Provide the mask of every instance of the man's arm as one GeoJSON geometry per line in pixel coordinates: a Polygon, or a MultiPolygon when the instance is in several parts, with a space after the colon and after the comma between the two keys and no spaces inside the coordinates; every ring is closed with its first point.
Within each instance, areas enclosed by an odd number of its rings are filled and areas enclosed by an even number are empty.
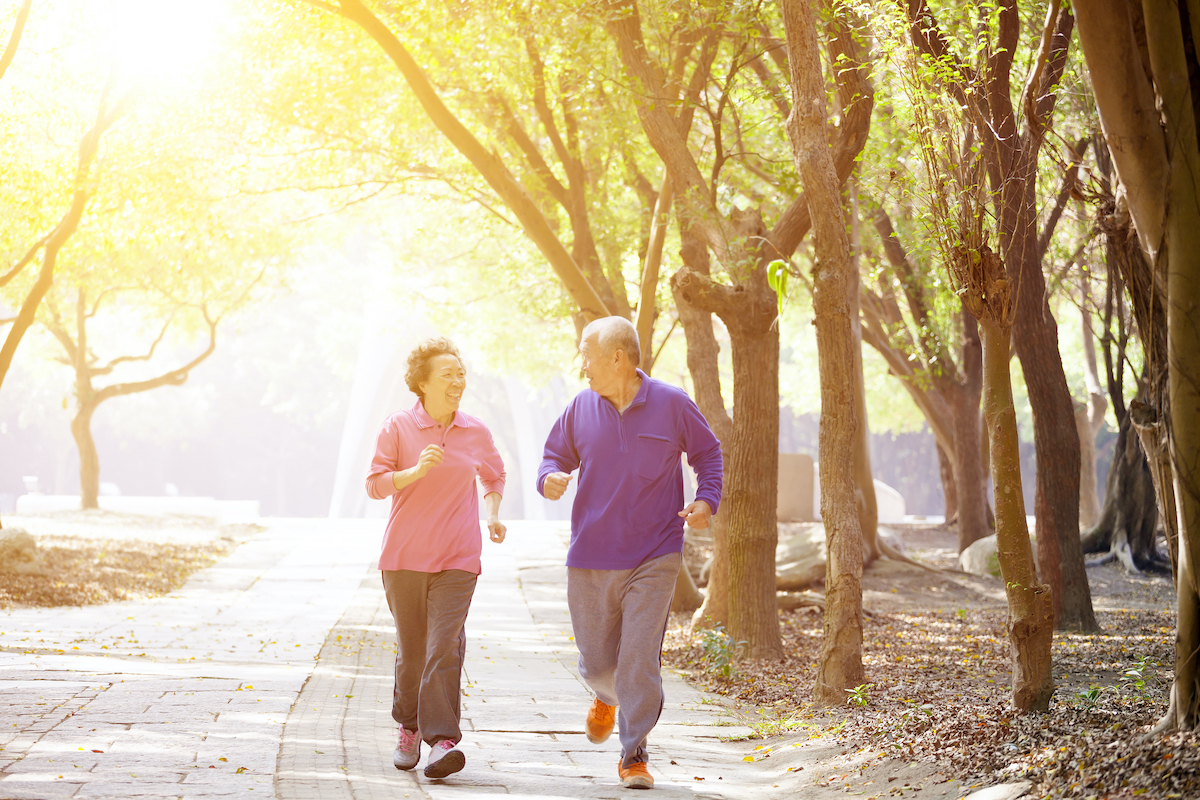
{"type": "Polygon", "coordinates": [[[683,441],[688,462],[697,475],[696,502],[690,505],[689,509],[701,502],[707,505],[710,514],[715,514],[719,508],[723,491],[723,458],[720,443],[695,404],[688,398],[680,416],[683,427],[683,441]]]}
{"type": "Polygon", "coordinates": [[[579,467],[580,463],[579,457],[573,443],[573,427],[571,423],[571,407],[569,406],[552,427],[545,445],[543,459],[539,467],[537,479],[537,489],[546,499],[557,500],[563,495],[571,479],[570,473],[579,467]]]}

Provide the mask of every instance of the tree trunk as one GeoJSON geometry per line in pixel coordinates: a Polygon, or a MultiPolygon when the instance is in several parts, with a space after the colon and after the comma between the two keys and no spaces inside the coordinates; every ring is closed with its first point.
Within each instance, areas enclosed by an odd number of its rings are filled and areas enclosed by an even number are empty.
{"type": "Polygon", "coordinates": [[[680,568],[670,609],[672,613],[681,612],[693,612],[703,604],[704,597],[697,587],[685,563],[681,560],[680,568]]]}
{"type": "MultiPolygon", "coordinates": [[[[1190,730],[1200,726],[1200,667],[1197,656],[1200,652],[1200,600],[1197,566],[1200,555],[1200,330],[1196,323],[1200,310],[1200,213],[1194,178],[1199,158],[1172,157],[1171,200],[1167,223],[1168,249],[1168,338],[1172,457],[1179,528],[1178,547],[1176,669],[1172,696],[1173,724],[1176,729],[1190,730]],[[1188,175],[1181,168],[1185,163],[1193,171],[1188,175]]],[[[1191,128],[1191,150],[1196,150],[1195,127],[1191,128]]]]}
{"type": "Polygon", "coordinates": [[[1082,528],[1088,528],[1096,525],[1100,519],[1101,507],[1097,489],[1095,439],[1104,424],[1107,402],[1100,384],[1094,334],[1091,321],[1092,314],[1090,304],[1090,281],[1087,273],[1081,270],[1080,277],[1081,334],[1084,352],[1085,382],[1088,395],[1087,404],[1076,409],[1076,424],[1080,442],[1081,455],[1080,496],[1080,524],[1082,528]]]}
{"type": "MultiPolygon", "coordinates": [[[[1096,472],[1097,462],[1095,439],[1100,427],[1095,424],[1096,395],[1089,395],[1089,402],[1075,407],[1075,424],[1080,443],[1080,478],[1079,521],[1081,528],[1085,529],[1096,525],[1100,519],[1101,507],[1098,493],[1096,472]]],[[[1103,425],[1103,411],[1099,416],[1100,425],[1103,425]]]]}
{"type": "Polygon", "coordinates": [[[80,459],[81,509],[98,509],[100,467],[97,449],[90,428],[92,418],[97,406],[89,402],[86,397],[80,397],[77,411],[71,422],[71,431],[76,443],[80,459]]]}
{"type": "Polygon", "coordinates": [[[779,349],[778,328],[771,329],[764,335],[729,324],[734,376],[734,414],[732,444],[726,451],[729,463],[726,499],[728,507],[726,538],[728,545],[729,631],[736,641],[747,641],[751,658],[781,659],[783,655],[773,581],[762,581],[762,575],[774,576],[777,533],[776,507],[778,472],[778,381],[779,349]]]}
{"type": "Polygon", "coordinates": [[[960,359],[963,382],[954,382],[946,387],[945,393],[949,402],[955,433],[956,462],[958,469],[955,479],[958,495],[958,549],[960,553],[972,543],[991,535],[987,512],[986,481],[981,451],[980,408],[983,381],[981,344],[976,321],[969,313],[962,310],[963,336],[960,359]]]}
{"type": "MultiPolygon", "coordinates": [[[[686,359],[697,404],[727,454],[732,444],[733,423],[725,409],[719,374],[719,345],[714,334],[712,314],[693,305],[685,298],[673,275],[670,284],[686,342],[686,359]]],[[[692,621],[693,626],[707,627],[719,624],[729,628],[728,548],[727,527],[729,503],[723,502],[719,511],[711,520],[714,547],[713,564],[702,605],[697,609],[692,621]]],[[[680,225],[681,259],[688,268],[708,276],[711,270],[710,255],[704,243],[685,225],[680,225]]],[[[724,460],[724,486],[730,486],[730,458],[724,460]]]]}
{"type": "Polygon", "coordinates": [[[850,290],[853,342],[857,424],[854,430],[854,471],[858,497],[857,508],[864,549],[864,567],[878,559],[881,555],[878,543],[878,503],[875,490],[872,464],[869,419],[867,411],[862,353],[863,340],[860,302],[861,270],[858,257],[861,247],[859,235],[859,214],[856,184],[852,180],[849,184],[847,211],[850,218],[850,271],[853,277],[853,284],[850,290]]]}
{"type": "Polygon", "coordinates": [[[853,373],[855,397],[854,460],[854,473],[857,514],[863,542],[863,554],[864,566],[877,560],[881,555],[878,543],[878,503],[875,490],[870,447],[870,435],[865,394],[865,382],[862,357],[862,341],[858,305],[858,291],[859,283],[857,270],[852,270],[852,285],[850,292],[853,302],[851,310],[854,364],[853,373]]]}
{"type": "Polygon", "coordinates": [[[1167,426],[1153,406],[1135,400],[1130,403],[1128,414],[1132,426],[1137,433],[1153,481],[1157,507],[1157,518],[1162,521],[1166,534],[1169,558],[1174,579],[1178,581],[1178,548],[1179,542],[1178,529],[1179,517],[1175,498],[1174,469],[1171,462],[1170,439],[1167,433],[1167,426]]]}
{"type": "Polygon", "coordinates": [[[1035,164],[1027,162],[1022,171],[1025,181],[1019,208],[1014,215],[1016,224],[1003,253],[1012,285],[1018,286],[1013,336],[1028,390],[1033,416],[1034,438],[1037,465],[1034,508],[1036,524],[1039,574],[1053,590],[1056,625],[1062,630],[1098,631],[1079,539],[1079,501],[1080,447],[1074,419],[1074,405],[1059,356],[1057,326],[1048,305],[1045,281],[1037,251],[1035,182],[1035,164]]]}
{"type": "Polygon", "coordinates": [[[866,682],[862,661],[863,616],[862,607],[863,538],[856,510],[854,479],[854,448],[857,404],[852,306],[858,278],[852,271],[837,175],[828,146],[825,128],[827,122],[826,99],[812,9],[807,0],[782,0],[794,102],[787,126],[794,159],[812,212],[816,257],[813,280],[813,298],[822,400],[819,439],[822,514],[827,537],[826,598],[823,642],[818,660],[814,699],[820,705],[842,705],[847,691],[866,682]]]}
{"type": "Polygon", "coordinates": [[[1176,668],[1171,707],[1174,728],[1189,730],[1200,726],[1200,605],[1196,572],[1200,548],[1200,325],[1200,196],[1196,181],[1200,171],[1200,144],[1197,140],[1196,100],[1200,95],[1200,86],[1190,83],[1195,74],[1196,16],[1191,17],[1189,26],[1182,18],[1185,10],[1195,13],[1195,4],[1181,5],[1160,0],[1146,0],[1143,6],[1150,61],[1167,133],[1169,169],[1166,191],[1165,255],[1167,286],[1167,342],[1169,373],[1170,434],[1178,521],[1178,546],[1176,668]]]}
{"type": "Polygon", "coordinates": [[[1050,586],[1037,584],[1026,520],[1020,470],[1020,459],[1015,411],[1013,407],[1009,366],[1009,330],[1001,324],[984,318],[979,324],[981,330],[984,368],[983,405],[989,433],[992,476],[995,487],[998,558],[1008,600],[1008,631],[1012,661],[1013,705],[1022,712],[1045,712],[1054,690],[1051,668],[1051,648],[1054,624],[1054,614],[1050,586]]]}
{"type": "Polygon", "coordinates": [[[943,490],[944,504],[944,520],[947,525],[957,521],[958,506],[957,489],[954,474],[954,463],[939,443],[936,445],[939,464],[939,474],[943,490]]]}
{"type": "Polygon", "coordinates": [[[1127,572],[1137,574],[1143,571],[1165,571],[1170,565],[1158,552],[1155,542],[1158,514],[1154,483],[1147,460],[1132,428],[1131,415],[1127,413],[1121,421],[1106,487],[1105,503],[1097,524],[1080,535],[1084,554],[1108,553],[1122,563],[1127,572]]]}

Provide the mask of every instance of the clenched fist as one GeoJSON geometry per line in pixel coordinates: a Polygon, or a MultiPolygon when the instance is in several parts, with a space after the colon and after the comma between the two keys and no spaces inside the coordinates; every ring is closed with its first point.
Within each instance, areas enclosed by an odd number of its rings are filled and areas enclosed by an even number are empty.
{"type": "Polygon", "coordinates": [[[543,493],[546,498],[550,500],[555,500],[560,499],[565,492],[572,478],[570,474],[559,472],[548,474],[543,483],[543,493]]]}

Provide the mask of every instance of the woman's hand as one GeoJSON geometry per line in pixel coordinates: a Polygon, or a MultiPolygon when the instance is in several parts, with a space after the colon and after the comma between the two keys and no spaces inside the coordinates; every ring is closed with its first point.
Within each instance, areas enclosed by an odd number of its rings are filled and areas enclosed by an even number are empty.
{"type": "Polygon", "coordinates": [[[499,521],[499,509],[502,498],[499,492],[488,492],[484,497],[487,514],[487,521],[490,540],[495,543],[502,543],[506,535],[506,526],[499,521]]]}
{"type": "Polygon", "coordinates": [[[444,459],[444,451],[439,445],[431,444],[424,448],[419,457],[418,462],[414,469],[414,478],[423,478],[433,467],[442,463],[444,459]]]}
{"type": "Polygon", "coordinates": [[[442,463],[444,459],[444,450],[438,445],[430,444],[423,449],[416,465],[407,469],[392,472],[392,483],[396,491],[400,491],[423,477],[434,467],[442,463]]]}

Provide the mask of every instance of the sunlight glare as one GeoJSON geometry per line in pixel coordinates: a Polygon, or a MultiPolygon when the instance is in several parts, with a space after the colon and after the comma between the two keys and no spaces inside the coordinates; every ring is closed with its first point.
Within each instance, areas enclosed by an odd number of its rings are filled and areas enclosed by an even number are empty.
{"type": "Polygon", "coordinates": [[[219,37],[219,23],[226,6],[225,2],[185,0],[113,0],[111,23],[112,38],[123,74],[133,80],[173,85],[198,72],[206,60],[216,54],[219,37]]]}

